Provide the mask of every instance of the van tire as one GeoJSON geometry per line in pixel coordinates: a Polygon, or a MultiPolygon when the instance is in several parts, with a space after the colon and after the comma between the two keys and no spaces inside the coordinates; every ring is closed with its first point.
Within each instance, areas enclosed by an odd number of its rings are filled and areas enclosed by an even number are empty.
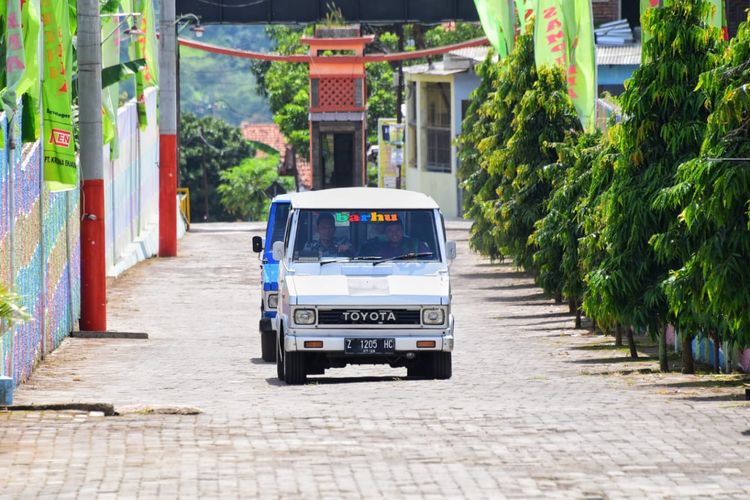
{"type": "Polygon", "coordinates": [[[263,361],[268,362],[272,362],[276,361],[276,335],[274,331],[261,331],[261,339],[262,357],[263,361]]]}
{"type": "Polygon", "coordinates": [[[284,370],[285,380],[288,385],[300,385],[306,383],[305,353],[299,352],[284,352],[284,370]]]}
{"type": "Polygon", "coordinates": [[[452,375],[452,352],[433,352],[432,367],[432,378],[442,380],[450,379],[452,375]]]}
{"type": "Polygon", "coordinates": [[[277,378],[282,381],[286,380],[285,379],[284,375],[284,360],[283,339],[283,329],[276,337],[276,356],[277,378]]]}

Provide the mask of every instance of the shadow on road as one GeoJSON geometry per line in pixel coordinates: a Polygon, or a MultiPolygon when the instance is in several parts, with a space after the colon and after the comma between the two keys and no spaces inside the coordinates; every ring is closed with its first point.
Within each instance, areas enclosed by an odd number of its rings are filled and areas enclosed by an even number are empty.
{"type": "MultiPolygon", "coordinates": [[[[424,378],[418,377],[379,376],[349,377],[310,377],[308,376],[306,385],[323,385],[346,384],[362,383],[383,382],[394,382],[412,380],[424,380],[424,378]]],[[[285,382],[281,381],[276,378],[267,378],[266,380],[269,385],[278,386],[286,386],[285,382]]]]}
{"type": "Polygon", "coordinates": [[[514,303],[519,302],[530,302],[526,305],[547,305],[552,299],[543,293],[537,293],[535,294],[531,294],[516,296],[509,296],[487,297],[485,299],[486,301],[495,302],[510,302],[514,303]]]}
{"type": "Polygon", "coordinates": [[[504,279],[521,279],[530,278],[530,276],[525,273],[521,272],[481,272],[479,273],[464,273],[455,275],[456,278],[497,280],[504,279]]]}
{"type": "Polygon", "coordinates": [[[578,364],[605,364],[628,363],[637,363],[658,361],[658,358],[650,357],[646,357],[632,358],[629,356],[622,357],[611,357],[605,358],[585,359],[568,361],[571,363],[578,364]]]}
{"type": "Polygon", "coordinates": [[[251,358],[250,363],[256,365],[270,365],[275,364],[272,362],[267,362],[265,361],[261,358],[251,358]]]}

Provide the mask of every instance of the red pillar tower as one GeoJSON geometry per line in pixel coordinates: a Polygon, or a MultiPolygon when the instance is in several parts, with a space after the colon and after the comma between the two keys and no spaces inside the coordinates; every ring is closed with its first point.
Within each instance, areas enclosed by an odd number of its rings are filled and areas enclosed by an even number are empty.
{"type": "Polygon", "coordinates": [[[343,26],[339,27],[321,27],[316,30],[316,37],[303,37],[302,42],[310,45],[310,161],[313,171],[313,190],[337,187],[365,186],[366,182],[365,150],[367,97],[364,48],[375,39],[373,35],[361,37],[359,26],[343,26]]]}

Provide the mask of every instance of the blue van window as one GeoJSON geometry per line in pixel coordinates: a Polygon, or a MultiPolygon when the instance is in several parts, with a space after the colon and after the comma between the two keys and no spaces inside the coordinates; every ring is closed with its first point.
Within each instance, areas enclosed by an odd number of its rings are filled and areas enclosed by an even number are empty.
{"type": "Polygon", "coordinates": [[[276,241],[283,241],[290,205],[289,203],[280,203],[276,204],[275,211],[273,218],[273,224],[269,247],[276,241]]]}

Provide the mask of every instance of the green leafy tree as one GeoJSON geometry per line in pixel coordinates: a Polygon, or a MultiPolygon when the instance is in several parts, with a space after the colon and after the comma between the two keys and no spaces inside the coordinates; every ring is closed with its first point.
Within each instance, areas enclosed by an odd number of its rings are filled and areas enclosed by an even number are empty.
{"type": "MultiPolygon", "coordinates": [[[[281,181],[278,174],[279,155],[270,155],[262,157],[248,158],[239,165],[219,173],[222,182],[217,189],[222,204],[228,213],[242,220],[265,220],[270,200],[265,191],[275,182],[281,181]]],[[[290,178],[286,178],[279,183],[284,184],[285,190],[290,191],[294,189],[294,181],[290,178]]]]}
{"type": "Polygon", "coordinates": [[[496,64],[484,62],[482,83],[473,98],[462,128],[462,135],[458,140],[458,154],[461,162],[459,176],[467,193],[465,209],[467,216],[473,219],[470,241],[471,248],[493,259],[504,257],[497,235],[496,206],[498,199],[498,190],[512,182],[512,176],[506,175],[503,152],[513,133],[512,123],[525,92],[532,87],[537,78],[534,60],[532,31],[530,27],[526,34],[518,37],[516,45],[507,58],[496,64]]]}
{"type": "Polygon", "coordinates": [[[704,132],[707,115],[704,95],[694,91],[700,74],[716,66],[716,51],[720,44],[719,32],[704,22],[709,11],[708,4],[702,0],[674,0],[664,7],[647,11],[643,18],[644,28],[655,34],[644,46],[647,62],[634,72],[621,98],[623,118],[617,134],[619,158],[615,167],[612,183],[605,196],[602,233],[607,245],[607,255],[588,278],[591,294],[600,298],[602,308],[619,323],[643,330],[660,338],[660,368],[668,371],[665,328],[674,318],[661,285],[677,261],[658,257],[648,242],[657,234],[669,231],[670,225],[677,220],[675,211],[655,208],[654,202],[662,189],[672,184],[679,164],[697,154],[704,132]]]}
{"type": "Polygon", "coordinates": [[[536,72],[537,79],[524,95],[511,125],[513,134],[508,140],[504,148],[498,151],[490,166],[490,173],[502,174],[502,181],[497,190],[498,196],[495,215],[498,244],[505,254],[513,258],[515,263],[534,273],[537,277],[545,281],[545,286],[558,295],[561,288],[559,276],[540,274],[540,269],[534,264],[533,255],[538,249],[536,242],[528,239],[534,231],[534,224],[546,215],[546,201],[552,190],[552,180],[556,174],[550,170],[557,160],[555,144],[564,140],[566,134],[580,131],[580,122],[568,94],[564,71],[558,67],[542,67],[536,72]]]}
{"type": "Polygon", "coordinates": [[[566,137],[565,141],[557,146],[558,161],[556,166],[548,168],[547,172],[552,176],[552,194],[547,205],[547,214],[535,224],[535,230],[530,240],[538,249],[533,257],[535,265],[540,271],[539,280],[548,292],[560,294],[568,299],[572,312],[576,312],[576,328],[581,328],[581,314],[580,307],[585,289],[580,261],[579,242],[584,235],[583,222],[579,208],[591,182],[591,164],[600,151],[602,135],[600,131],[581,134],[572,134],[566,137]]]}
{"type": "MultiPolygon", "coordinates": [[[[750,346],[750,226],[750,215],[748,211],[750,196],[750,171],[747,160],[750,154],[750,25],[744,22],[723,57],[721,66],[701,76],[699,86],[712,104],[706,133],[699,156],[681,165],[677,172],[675,185],[665,190],[659,200],[662,206],[679,211],[679,216],[671,231],[654,239],[654,249],[666,260],[679,262],[664,283],[664,288],[683,341],[683,353],[688,354],[693,333],[711,335],[717,347],[720,343],[742,347],[750,346]]],[[[683,371],[692,371],[691,359],[684,359],[683,371]]]]}
{"type": "Polygon", "coordinates": [[[493,260],[502,257],[492,235],[493,219],[486,216],[488,200],[492,200],[496,197],[487,169],[482,166],[484,156],[479,149],[479,143],[486,137],[493,135],[493,119],[489,117],[491,95],[497,82],[500,65],[493,61],[494,54],[491,50],[485,61],[476,67],[477,73],[480,78],[480,84],[472,93],[466,115],[462,123],[462,133],[456,140],[459,163],[458,176],[464,191],[463,205],[466,218],[472,219],[470,245],[476,251],[488,256],[493,260]]]}
{"type": "Polygon", "coordinates": [[[216,188],[221,183],[220,173],[234,166],[241,164],[244,159],[255,157],[255,150],[251,144],[245,140],[238,128],[230,125],[222,120],[212,117],[199,118],[192,114],[188,113],[181,116],[180,139],[180,172],[181,186],[189,188],[191,196],[191,219],[196,221],[233,220],[232,216],[221,203],[216,188]]]}

